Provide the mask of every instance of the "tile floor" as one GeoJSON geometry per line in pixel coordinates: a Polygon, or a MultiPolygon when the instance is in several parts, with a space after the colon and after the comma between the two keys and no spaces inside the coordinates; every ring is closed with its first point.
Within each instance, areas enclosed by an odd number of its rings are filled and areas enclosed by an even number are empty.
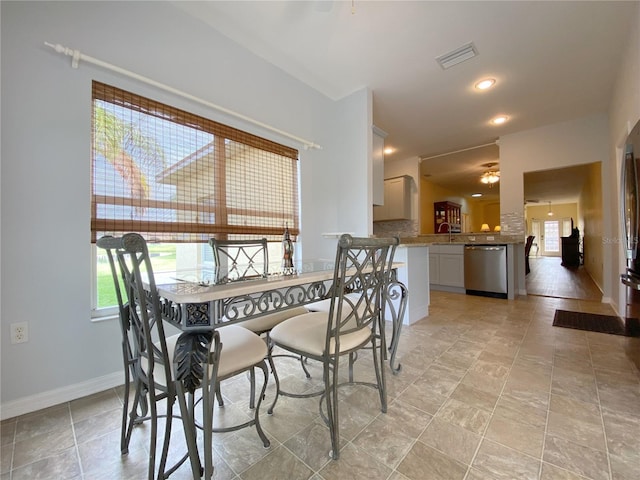
{"type": "Polygon", "coordinates": [[[530,263],[531,272],[526,276],[526,287],[528,294],[568,298],[590,299],[601,302],[602,293],[587,272],[584,266],[574,267],[563,267],[561,257],[554,257],[530,256],[530,263]]]}
{"type": "MultiPolygon", "coordinates": [[[[261,415],[263,426],[272,443],[270,449],[264,449],[253,429],[215,436],[215,479],[312,479],[421,480],[556,479],[631,480],[640,478],[640,374],[623,352],[628,338],[552,327],[555,308],[610,314],[609,307],[598,302],[530,296],[510,301],[432,291],[431,316],[403,330],[400,351],[402,370],[398,376],[388,375],[389,409],[381,415],[376,391],[362,386],[341,389],[341,460],[330,462],[328,431],[319,421],[316,399],[282,399],[273,416],[261,415]]],[[[148,456],[146,427],[137,427],[128,456],[119,455],[120,389],[115,389],[2,422],[1,480],[42,479],[145,479],[148,456]]],[[[219,420],[247,415],[246,378],[239,378],[222,386],[228,404],[217,412],[219,420]]],[[[281,363],[283,383],[299,390],[317,385],[318,370],[313,370],[314,380],[305,381],[298,366],[281,363]]],[[[187,464],[170,478],[177,479],[191,478],[187,464]]],[[[366,355],[357,362],[357,373],[367,375],[366,355]]],[[[181,432],[175,429],[176,451],[181,449],[181,432]]]]}

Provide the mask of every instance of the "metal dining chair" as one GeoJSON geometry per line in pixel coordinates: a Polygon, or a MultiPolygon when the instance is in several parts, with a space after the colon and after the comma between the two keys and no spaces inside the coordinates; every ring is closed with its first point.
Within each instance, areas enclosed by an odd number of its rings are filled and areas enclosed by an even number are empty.
{"type": "MultiPolygon", "coordinates": [[[[268,243],[266,238],[245,240],[221,240],[212,238],[208,241],[213,250],[214,266],[216,273],[216,282],[239,281],[261,278],[267,278],[269,274],[269,266],[268,243]]],[[[283,305],[273,302],[267,307],[274,312],[241,322],[239,325],[265,338],[269,351],[267,356],[277,388],[279,384],[279,379],[273,363],[271,352],[273,347],[270,337],[270,332],[274,326],[290,318],[306,313],[308,311],[303,307],[296,307],[289,309],[278,309],[283,305]]],[[[310,375],[302,359],[299,359],[306,377],[310,379],[310,375]]],[[[253,396],[255,380],[251,378],[252,395],[249,406],[253,408],[253,396]]],[[[219,403],[222,404],[222,399],[219,394],[219,403]]]]}
{"type": "Polygon", "coordinates": [[[336,461],[339,457],[339,436],[338,377],[340,358],[346,355],[350,357],[349,365],[350,373],[348,384],[360,384],[370,386],[378,390],[382,413],[387,411],[387,399],[384,364],[386,344],[384,332],[384,311],[390,276],[392,252],[399,242],[399,238],[356,238],[344,233],[338,242],[333,280],[333,294],[330,298],[330,309],[325,312],[310,312],[287,320],[274,327],[271,332],[271,338],[275,345],[296,355],[320,362],[323,368],[324,388],[320,391],[298,394],[278,390],[272,406],[268,410],[273,410],[280,395],[305,398],[320,395],[320,414],[329,428],[332,448],[330,455],[336,461]],[[371,348],[376,379],[375,383],[354,381],[351,374],[353,355],[363,348],[371,348]]]}
{"type": "MultiPolygon", "coordinates": [[[[399,281],[394,273],[393,263],[397,246],[393,244],[388,259],[389,266],[387,270],[388,280],[386,284],[386,302],[384,310],[384,317],[385,321],[389,321],[391,325],[391,338],[388,344],[388,352],[392,354],[389,363],[390,368],[393,374],[399,373],[401,369],[401,364],[397,363],[396,355],[400,339],[400,335],[408,299],[408,289],[403,283],[399,281]]],[[[332,301],[331,297],[335,295],[335,288],[330,288],[324,299],[304,305],[309,312],[323,312],[327,313],[331,310],[332,301]]],[[[352,370],[354,356],[350,356],[350,378],[353,379],[352,370]]],[[[357,301],[357,293],[349,293],[345,295],[357,301]]],[[[389,358],[385,351],[385,360],[389,358]]]]}
{"type": "Polygon", "coordinates": [[[212,445],[211,434],[217,431],[230,431],[254,425],[265,447],[271,444],[260,427],[259,408],[267,386],[268,372],[265,360],[267,349],[260,337],[245,329],[235,326],[220,327],[211,332],[183,333],[166,337],[162,309],[173,308],[170,303],[162,304],[158,294],[146,242],[138,233],[129,233],[117,238],[108,236],[98,239],[97,246],[106,250],[116,291],[122,335],[122,348],[125,371],[125,387],[121,439],[121,453],[126,455],[134,426],[150,421],[148,479],[166,479],[189,458],[194,479],[213,477],[212,445]],[[253,419],[242,424],[220,429],[213,429],[213,397],[220,381],[259,367],[264,373],[264,382],[253,419]],[[188,452],[168,469],[167,464],[174,415],[173,409],[177,399],[188,452]],[[203,423],[199,426],[195,422],[195,390],[202,390],[203,423]],[[201,462],[196,442],[196,428],[202,429],[204,438],[204,469],[201,462]],[[162,417],[166,418],[159,460],[157,459],[158,421],[162,417]],[[189,371],[194,363],[201,376],[200,381],[194,382],[193,375],[184,376],[185,364],[189,371]],[[134,386],[133,402],[129,408],[130,385],[134,386]],[[162,415],[158,412],[163,410],[167,412],[162,415]]]}

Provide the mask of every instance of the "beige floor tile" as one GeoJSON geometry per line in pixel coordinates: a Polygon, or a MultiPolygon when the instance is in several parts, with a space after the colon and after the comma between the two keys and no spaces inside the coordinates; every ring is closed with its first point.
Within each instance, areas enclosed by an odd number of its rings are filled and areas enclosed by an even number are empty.
{"type": "Polygon", "coordinates": [[[340,480],[348,478],[355,480],[386,480],[390,475],[393,470],[377,460],[366,451],[359,448],[351,444],[347,444],[341,449],[339,461],[332,461],[328,463],[320,470],[319,475],[326,480],[340,480]]]}
{"type": "Polygon", "coordinates": [[[504,379],[493,377],[485,373],[476,371],[468,371],[462,379],[461,383],[470,387],[492,394],[499,394],[504,387],[505,381],[504,379]]]}
{"type": "Polygon", "coordinates": [[[582,374],[560,368],[555,368],[553,373],[552,386],[551,390],[553,394],[561,395],[585,402],[596,403],[598,398],[594,374],[582,374]]]}
{"type": "Polygon", "coordinates": [[[492,393],[480,390],[463,383],[460,383],[451,395],[450,398],[457,400],[477,408],[492,412],[499,397],[497,393],[492,393]]]}
{"type": "Polygon", "coordinates": [[[502,392],[502,396],[506,396],[537,409],[547,410],[549,402],[549,389],[541,389],[540,384],[531,384],[521,381],[515,377],[509,379],[505,384],[502,392]]]}
{"type": "Polygon", "coordinates": [[[52,451],[50,455],[43,457],[32,463],[26,464],[12,471],[12,480],[47,480],[55,478],[58,479],[81,479],[81,473],[80,467],[75,446],[63,450],[59,449],[52,451]]]}
{"type": "Polygon", "coordinates": [[[71,426],[71,417],[69,407],[66,403],[64,405],[48,408],[40,411],[35,414],[28,414],[18,418],[15,427],[15,442],[20,442],[41,434],[71,426]]]}
{"type": "Polygon", "coordinates": [[[593,449],[568,440],[550,435],[547,435],[545,439],[545,446],[543,456],[544,461],[554,465],[594,480],[605,480],[609,478],[609,468],[606,453],[599,450],[593,449]]]}
{"type": "Polygon", "coordinates": [[[610,462],[612,477],[613,480],[636,480],[639,476],[639,464],[637,459],[631,461],[628,457],[624,457],[612,454],[610,456],[610,462]]]}
{"type": "Polygon", "coordinates": [[[537,480],[540,466],[539,460],[507,447],[485,439],[482,443],[474,460],[472,466],[473,468],[491,476],[496,479],[504,479],[537,480]]]}
{"type": "Polygon", "coordinates": [[[418,440],[423,443],[466,465],[470,464],[482,437],[466,429],[436,418],[435,417],[418,440]]]}
{"type": "Polygon", "coordinates": [[[495,442],[531,456],[537,458],[541,456],[543,445],[545,432],[543,426],[536,426],[516,421],[514,419],[494,414],[486,431],[485,437],[495,442]]]}
{"type": "Polygon", "coordinates": [[[122,407],[122,403],[115,389],[110,389],[110,390],[78,399],[69,403],[73,423],[74,422],[78,422],[96,414],[122,407]]]}
{"type": "Polygon", "coordinates": [[[543,462],[541,471],[540,480],[585,480],[585,477],[576,474],[567,470],[562,469],[554,465],[543,462]]]}
{"type": "Polygon", "coordinates": [[[417,442],[397,468],[399,472],[411,480],[421,480],[425,479],[438,480],[460,480],[464,478],[467,468],[464,464],[432,448],[421,442],[417,442]]]}
{"type": "Polygon", "coordinates": [[[16,418],[13,418],[0,422],[1,444],[2,446],[13,443],[15,440],[15,436],[17,420],[16,418]]]}
{"type": "Polygon", "coordinates": [[[603,418],[609,453],[627,459],[631,462],[640,465],[640,414],[636,415],[631,415],[616,413],[607,410],[603,410],[603,418]]]}
{"type": "MultiPolygon", "coordinates": [[[[640,460],[640,373],[626,358],[624,338],[552,327],[551,322],[556,308],[611,314],[598,302],[530,296],[508,301],[433,291],[429,318],[403,328],[398,359],[404,368],[395,376],[387,369],[388,413],[381,413],[378,391],[363,386],[339,388],[341,458],[337,462],[330,459],[330,432],[319,416],[319,397],[304,399],[280,397],[273,416],[265,413],[276,391],[271,377],[260,418],[272,446],[265,450],[254,429],[214,435],[215,480],[294,478],[321,480],[351,478],[395,480],[442,479],[486,480],[539,478],[543,480],[634,480],[640,460]]],[[[82,480],[138,480],[146,478],[150,429],[147,423],[135,427],[127,456],[120,453],[120,428],[123,388],[117,388],[1,422],[2,442],[0,480],[28,478],[68,478],[82,480]]],[[[240,376],[223,384],[226,407],[215,409],[217,427],[250,418],[247,378],[240,376]]],[[[304,377],[298,361],[278,358],[277,365],[284,387],[297,392],[308,392],[322,387],[321,367],[310,361],[311,380],[304,377]]],[[[169,461],[178,459],[185,450],[180,420],[175,420],[169,461]]],[[[373,380],[370,352],[364,352],[354,366],[358,377],[373,380]]],[[[192,479],[190,464],[183,465],[171,476],[172,480],[192,479]]],[[[341,363],[339,375],[342,382],[347,378],[346,362],[341,363]]],[[[202,449],[202,432],[198,432],[198,447],[202,449]]]]}
{"type": "Polygon", "coordinates": [[[415,383],[410,385],[398,396],[398,400],[402,402],[417,408],[429,414],[435,414],[444,403],[446,401],[447,397],[433,391],[428,383],[418,384],[415,383]]]}
{"type": "Polygon", "coordinates": [[[281,479],[285,471],[288,480],[305,480],[309,478],[313,475],[313,471],[288,450],[284,447],[280,446],[272,451],[266,456],[241,474],[242,480],[276,480],[281,479]]]}
{"type": "Polygon", "coordinates": [[[94,415],[78,422],[73,425],[77,443],[83,443],[106,434],[115,430],[120,431],[120,423],[122,416],[122,409],[120,408],[94,415]]]}
{"type": "Polygon", "coordinates": [[[70,425],[59,429],[32,436],[29,439],[16,443],[13,458],[13,468],[15,469],[43,459],[49,458],[62,452],[71,449],[75,450],[75,442],[73,432],[70,425]]]}
{"type": "Polygon", "coordinates": [[[415,440],[424,430],[430,422],[432,417],[424,412],[413,407],[396,402],[390,407],[387,414],[381,414],[368,425],[356,438],[353,443],[357,446],[388,466],[394,468],[409,450],[415,440]]]}
{"type": "Polygon", "coordinates": [[[438,412],[435,417],[441,420],[466,429],[477,434],[483,434],[491,416],[491,413],[454,399],[448,399],[438,412]]]}
{"type": "Polygon", "coordinates": [[[0,473],[2,474],[10,472],[12,465],[14,446],[13,442],[9,444],[3,445],[0,448],[0,473]]]}

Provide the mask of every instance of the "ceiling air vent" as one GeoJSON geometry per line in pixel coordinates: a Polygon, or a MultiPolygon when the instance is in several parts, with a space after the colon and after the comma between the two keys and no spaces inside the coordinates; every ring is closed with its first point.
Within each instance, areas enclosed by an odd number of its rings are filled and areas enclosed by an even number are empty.
{"type": "Polygon", "coordinates": [[[447,69],[453,66],[476,56],[478,53],[473,43],[468,43],[448,53],[442,55],[436,58],[437,63],[438,62],[442,69],[447,69]]]}

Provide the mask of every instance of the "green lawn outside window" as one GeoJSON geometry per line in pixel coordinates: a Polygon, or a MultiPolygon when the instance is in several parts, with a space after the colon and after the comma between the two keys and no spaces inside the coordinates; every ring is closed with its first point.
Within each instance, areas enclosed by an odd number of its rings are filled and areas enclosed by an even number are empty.
{"type": "MultiPolygon", "coordinates": [[[[103,308],[117,306],[117,301],[110,266],[105,252],[98,248],[97,275],[97,309],[103,308]]],[[[149,244],[148,246],[154,271],[158,272],[171,270],[175,268],[176,258],[176,244],[149,244]]]]}

